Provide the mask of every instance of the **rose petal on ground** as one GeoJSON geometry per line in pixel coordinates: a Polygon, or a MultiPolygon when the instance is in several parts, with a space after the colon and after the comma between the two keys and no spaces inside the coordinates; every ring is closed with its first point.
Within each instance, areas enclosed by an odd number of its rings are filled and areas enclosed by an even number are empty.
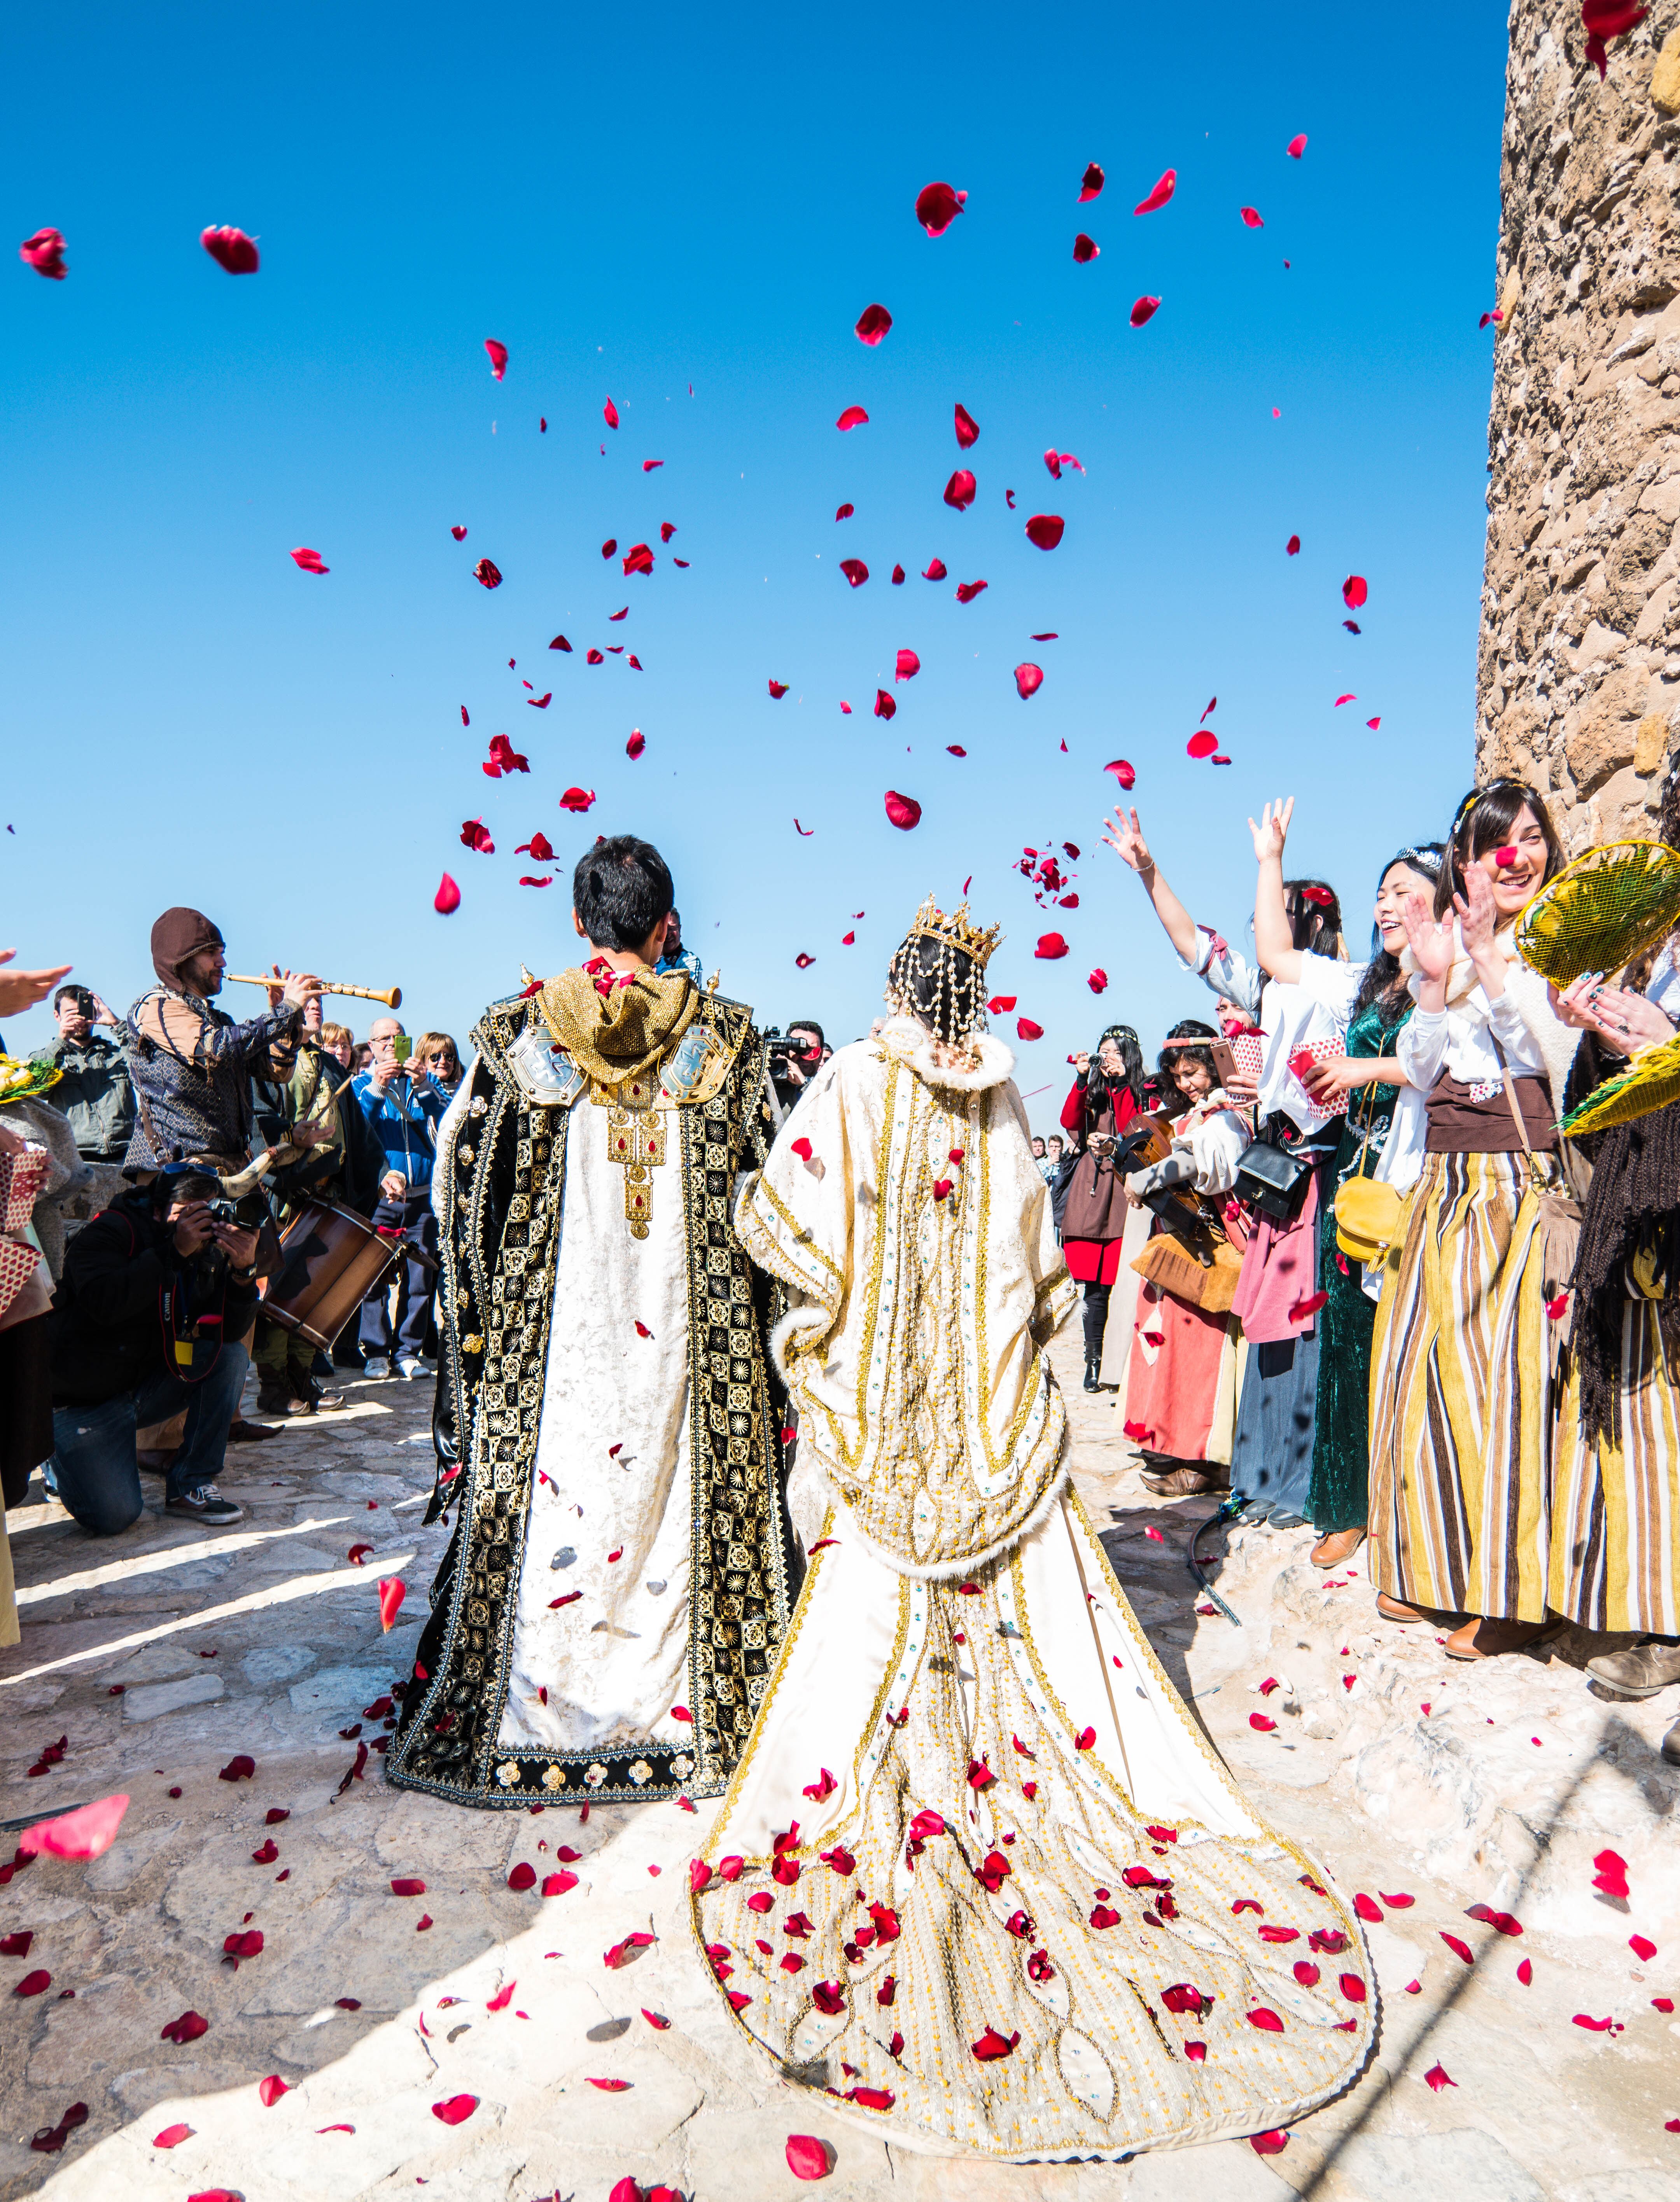
{"type": "Polygon", "coordinates": [[[379,1583],[379,1604],[382,1630],[388,1633],[393,1624],[406,1596],[406,1585],[401,1579],[381,1579],[379,1583]]]}
{"type": "Polygon", "coordinates": [[[1279,2153],[1287,2146],[1289,2137],[1288,2132],[1281,2129],[1273,2129],[1251,2137],[1251,2146],[1258,2154],[1270,2155],[1279,2153]]]}
{"type": "Polygon", "coordinates": [[[432,2114],[442,2123],[451,2127],[459,2125],[470,2117],[478,2105],[480,2098],[464,2092],[431,2105],[432,2114]]]}
{"type": "Polygon", "coordinates": [[[845,409],[836,421],[836,427],[842,432],[847,432],[858,426],[866,424],[869,417],[864,409],[860,405],[854,404],[845,409]]]}
{"type": "Polygon", "coordinates": [[[1031,543],[1042,550],[1050,550],[1058,546],[1063,539],[1065,523],[1061,516],[1040,513],[1027,520],[1024,531],[1031,543]]]}
{"type": "Polygon", "coordinates": [[[1610,2016],[1600,2019],[1583,2013],[1577,2013],[1572,2016],[1571,2022],[1583,2029],[1601,2032],[1607,2032],[1613,2025],[1613,2017],[1610,2016]]]}
{"type": "Polygon", "coordinates": [[[1135,328],[1141,327],[1154,315],[1161,303],[1159,296],[1143,295],[1134,303],[1129,317],[1130,326],[1135,328]]]}
{"type": "Polygon", "coordinates": [[[934,182],[924,187],[917,196],[915,209],[917,219],[929,237],[940,236],[963,210],[967,194],[955,190],[946,182],[934,182]]]}
{"type": "Polygon", "coordinates": [[[1440,1937],[1466,1965],[1474,1964],[1474,1956],[1468,1945],[1463,1940],[1443,1930],[1440,1930],[1440,1937]]]}
{"type": "Polygon", "coordinates": [[[787,2137],[785,2146],[786,2161],[793,2176],[802,2181],[816,2181],[828,2176],[832,2166],[827,2145],[814,2136],[793,2134],[787,2137]]]}
{"type": "Polygon", "coordinates": [[[1248,1716],[1250,1728],[1258,1732],[1271,1732],[1276,1728],[1276,1720],[1255,1711],[1248,1716]]]}
{"type": "Polygon", "coordinates": [[[872,303],[866,307],[855,325],[854,333],[861,342],[871,347],[878,345],[893,326],[893,316],[882,304],[872,303]]]}
{"type": "Polygon", "coordinates": [[[1629,1945],[1635,1955],[1643,1962],[1648,1962],[1657,1952],[1657,1946],[1643,1935],[1635,1934],[1630,1938],[1629,1945]]]}

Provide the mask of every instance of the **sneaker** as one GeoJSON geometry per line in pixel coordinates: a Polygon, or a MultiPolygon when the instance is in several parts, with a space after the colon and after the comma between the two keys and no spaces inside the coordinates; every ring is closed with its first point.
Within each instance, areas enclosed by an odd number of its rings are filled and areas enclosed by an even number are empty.
{"type": "Polygon", "coordinates": [[[366,1359],[363,1373],[367,1381],[384,1381],[389,1379],[392,1372],[390,1360],[383,1357],[371,1357],[366,1359]]]}
{"type": "Polygon", "coordinates": [[[1587,1673],[1600,1683],[1626,1697],[1639,1699],[1653,1695],[1680,1680],[1680,1643],[1648,1636],[1630,1649],[1595,1657],[1587,1662],[1587,1673]]]}
{"type": "Polygon", "coordinates": [[[223,1526],[244,1518],[244,1509],[222,1497],[214,1482],[166,1499],[166,1511],[213,1526],[223,1526]]]}
{"type": "Polygon", "coordinates": [[[397,1366],[401,1377],[407,1381],[413,1381],[428,1374],[435,1373],[433,1369],[429,1369],[426,1362],[419,1357],[404,1357],[398,1359],[397,1366]]]}

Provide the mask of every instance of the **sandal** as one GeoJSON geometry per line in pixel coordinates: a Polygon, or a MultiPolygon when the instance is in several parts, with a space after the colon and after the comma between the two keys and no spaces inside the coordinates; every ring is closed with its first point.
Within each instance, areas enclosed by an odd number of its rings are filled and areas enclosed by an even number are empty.
{"type": "Polygon", "coordinates": [[[1324,1571],[1337,1567],[1353,1557],[1367,1534],[1364,1527],[1353,1527],[1324,1534],[1313,1546],[1309,1556],[1313,1565],[1324,1571]]]}

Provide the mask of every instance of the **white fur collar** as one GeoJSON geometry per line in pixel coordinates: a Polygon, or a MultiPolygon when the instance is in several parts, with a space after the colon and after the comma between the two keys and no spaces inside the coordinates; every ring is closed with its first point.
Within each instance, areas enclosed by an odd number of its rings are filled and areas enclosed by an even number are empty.
{"type": "Polygon", "coordinates": [[[884,1050],[905,1064],[928,1085],[955,1091],[975,1092],[1000,1085],[1012,1076],[1016,1061],[1012,1051],[993,1035],[976,1033],[970,1035],[969,1045],[976,1059],[973,1068],[965,1070],[943,1065],[935,1059],[934,1036],[914,1018],[898,1015],[884,1020],[875,1035],[884,1050]]]}

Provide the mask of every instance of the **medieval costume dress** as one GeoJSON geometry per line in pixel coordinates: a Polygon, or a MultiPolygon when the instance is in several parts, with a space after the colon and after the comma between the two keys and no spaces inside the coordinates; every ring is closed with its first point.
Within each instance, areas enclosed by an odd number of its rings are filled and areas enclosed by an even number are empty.
{"type": "MultiPolygon", "coordinates": [[[[1116,1159],[1113,1142],[1138,1113],[1137,1099],[1127,1083],[1105,1080],[1094,1057],[1089,1070],[1076,1078],[1061,1112],[1060,1122],[1079,1151],[1070,1175],[1062,1222],[1063,1248],[1070,1277],[1084,1286],[1082,1314],[1088,1390],[1099,1387],[1112,1290],[1117,1283],[1121,1290],[1120,1328],[1129,1339],[1136,1304],[1137,1285],[1124,1262],[1147,1237],[1147,1219],[1136,1217],[1125,1187],[1123,1165],[1116,1159]]],[[[1125,1381],[1125,1360],[1121,1356],[1116,1381],[1125,1381]]],[[[1112,1026],[1102,1035],[1105,1040],[1125,1028],[1112,1026]]]]}
{"type": "Polygon", "coordinates": [[[600,963],[489,1008],[473,1036],[476,1052],[439,1129],[434,1195],[440,1230],[439,1481],[428,1519],[453,1504],[456,1520],[386,1765],[392,1781],[477,1806],[716,1794],[739,1760],[784,1631],[789,1601],[779,1481],[779,1420],[769,1400],[765,1343],[769,1296],[730,1225],[729,1206],[739,1175],[762,1160],[773,1127],[762,1041],[746,1007],[697,989],[685,973],[615,978],[600,963]]]}
{"type": "Polygon", "coordinates": [[[1347,2086],[1370,2053],[1375,1992],[1356,1919],[1319,1872],[1252,1814],[1158,1666],[1070,1485],[1066,1411],[1044,1347],[1074,1304],[1005,1045],[968,1030],[954,1050],[898,1015],[819,1071],[735,1211],[746,1248],[789,1293],[775,1345],[801,1417],[801,1463],[831,1508],[752,1740],[693,1881],[695,1930],[740,2029],[796,2085],[898,2146],[969,2149],[998,2161],[1102,2156],[1276,2128],[1347,2086]]]}
{"type": "Polygon", "coordinates": [[[1546,1304],[1566,1280],[1547,1278],[1545,1203],[1562,1186],[1553,1095],[1562,1097],[1578,1038],[1548,1008],[1544,983],[1517,962],[1509,930],[1497,937],[1506,958],[1502,993],[1489,1001],[1458,935],[1441,1011],[1413,1010],[1394,1045],[1409,1083],[1424,1095],[1428,1123],[1423,1169],[1407,1199],[1404,1240],[1391,1250],[1373,1332],[1370,1398],[1370,1575],[1377,1591],[1418,1609],[1536,1625],[1546,1621],[1552,1563],[1555,1336],[1546,1304]],[[1531,1153],[1526,1155],[1503,1079],[1509,1068],[1531,1153]]]}
{"type": "MultiPolygon", "coordinates": [[[[1212,1470],[1229,1465],[1247,1347],[1240,1321],[1228,1310],[1209,1312],[1151,1281],[1143,1282],[1138,1298],[1136,1333],[1125,1394],[1123,1431],[1151,1458],[1149,1467],[1170,1472],[1176,1465],[1198,1463],[1212,1470]]],[[[1217,1088],[1172,1121],[1172,1146],[1194,1166],[1189,1182],[1195,1192],[1216,1200],[1230,1194],[1249,1136],[1244,1118],[1217,1088]]],[[[1238,1203],[1224,1201],[1226,1229],[1234,1247],[1246,1246],[1247,1230],[1238,1203]]]]}

